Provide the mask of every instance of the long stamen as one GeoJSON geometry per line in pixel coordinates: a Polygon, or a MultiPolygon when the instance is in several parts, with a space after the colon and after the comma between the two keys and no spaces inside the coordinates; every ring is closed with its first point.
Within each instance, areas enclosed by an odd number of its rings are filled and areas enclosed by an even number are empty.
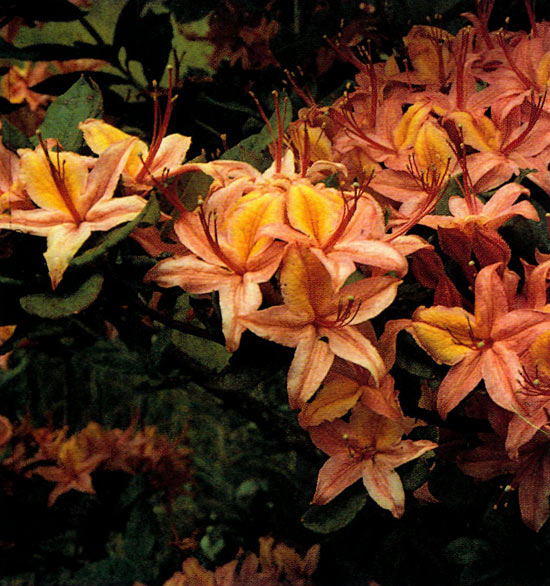
{"type": "Polygon", "coordinates": [[[153,92],[154,108],[154,117],[152,139],[149,151],[142,168],[136,177],[138,183],[143,180],[159,150],[163,139],[166,135],[173,108],[173,104],[178,96],[172,95],[174,83],[173,69],[172,66],[168,66],[169,83],[167,93],[167,101],[163,116],[161,116],[159,103],[158,102],[157,82],[153,80],[154,94],[153,92]]]}
{"type": "Polygon", "coordinates": [[[218,234],[217,221],[216,217],[214,215],[214,237],[212,234],[210,227],[210,214],[207,221],[202,202],[200,205],[199,214],[200,221],[205,235],[212,250],[221,261],[232,271],[237,274],[241,274],[242,270],[230,260],[220,247],[218,234]]]}
{"type": "Polygon", "coordinates": [[[499,45],[502,49],[509,66],[514,72],[520,81],[522,82],[526,89],[531,89],[534,85],[532,81],[522,72],[514,61],[511,54],[509,46],[504,37],[503,33],[498,33],[497,38],[499,45]]]}
{"type": "Polygon", "coordinates": [[[518,137],[503,148],[502,153],[506,155],[511,152],[522,144],[539,119],[543,109],[547,93],[545,90],[544,94],[539,96],[536,105],[534,101],[534,93],[532,90],[531,94],[529,120],[524,130],[518,137]]]}
{"type": "Polygon", "coordinates": [[[441,173],[433,164],[426,170],[419,168],[414,154],[409,156],[409,162],[407,169],[421,190],[425,192],[428,196],[418,210],[403,224],[386,236],[385,241],[388,242],[404,234],[414,226],[425,216],[433,210],[443,195],[447,186],[449,170],[451,162],[450,158],[447,159],[446,165],[441,173]]]}

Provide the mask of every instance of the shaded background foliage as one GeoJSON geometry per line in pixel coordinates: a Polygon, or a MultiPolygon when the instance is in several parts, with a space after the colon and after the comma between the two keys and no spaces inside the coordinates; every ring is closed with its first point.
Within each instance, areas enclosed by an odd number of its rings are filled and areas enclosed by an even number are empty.
{"type": "MultiPolygon", "coordinates": [[[[192,308],[196,326],[219,342],[221,319],[216,305],[175,289],[165,292],[161,306],[152,312],[146,304],[154,289],[141,281],[153,262],[126,233],[95,238],[96,253],[75,261],[55,296],[59,303],[55,312],[42,259],[43,241],[14,233],[0,233],[0,325],[18,323],[16,334],[0,350],[12,352],[9,370],[0,371],[2,414],[14,421],[27,415],[35,426],[66,426],[73,434],[93,420],[108,428],[151,425],[192,448],[193,471],[188,483],[168,498],[147,475],[102,470],[93,473],[94,495],[69,492],[47,508],[50,482],[0,471],[0,574],[5,584],[132,585],[136,580],[161,585],[190,554],[210,568],[234,559],[239,549],[256,550],[258,537],[268,533],[303,552],[314,543],[322,544],[316,585],[363,585],[374,579],[383,586],[431,584],[489,584],[526,586],[550,584],[544,559],[550,545],[548,523],[537,535],[522,526],[515,500],[503,492],[501,479],[477,485],[452,464],[422,459],[399,469],[408,491],[426,482],[439,503],[427,506],[408,498],[405,516],[399,522],[369,500],[361,486],[350,489],[323,508],[308,506],[322,459],[288,410],[284,379],[292,353],[246,334],[239,351],[231,357],[215,342],[205,340],[203,346],[178,329],[178,321],[192,308]]],[[[285,80],[284,68],[299,74],[299,86],[308,87],[319,103],[336,96],[356,72],[329,51],[323,37],[358,32],[379,57],[403,50],[401,38],[414,23],[425,23],[425,17],[440,12],[442,26],[453,31],[464,25],[460,13],[474,8],[471,0],[435,2],[380,0],[373,11],[359,1],[258,3],[250,0],[212,1],[198,5],[180,0],[111,2],[98,0],[88,12],[64,0],[52,0],[46,4],[32,1],[7,2],[0,25],[19,19],[25,26],[14,45],[0,40],[1,73],[13,62],[90,58],[108,61],[108,69],[52,75],[32,88],[36,92],[65,98],[65,103],[54,101],[45,120],[24,106],[0,97],[4,142],[15,148],[31,145],[34,130],[41,124],[45,137],[67,132],[61,143],[77,151],[83,145],[77,121],[102,115],[119,127],[151,140],[153,81],[158,80],[159,94],[166,85],[166,67],[170,62],[177,71],[177,102],[169,129],[193,137],[191,157],[219,154],[262,130],[265,124],[248,93],[251,89],[270,116],[273,90],[288,91],[293,113],[304,105],[285,80]],[[233,43],[237,31],[258,26],[263,20],[277,22],[280,28],[259,51],[230,62],[243,47],[233,43]],[[205,55],[212,53],[206,24],[208,18],[213,31],[231,31],[215,68],[205,55]]],[[[438,368],[402,334],[403,358],[397,363],[396,376],[407,413],[414,411],[422,380],[438,368]]],[[[528,28],[522,1],[496,3],[491,28],[499,27],[509,15],[511,29],[528,28]]],[[[234,151],[264,167],[269,159],[265,133],[234,151]]],[[[410,281],[393,309],[405,313],[427,295],[410,281]]],[[[145,226],[156,213],[153,202],[139,222],[145,226]]],[[[550,18],[550,9],[539,1],[537,18],[550,18]]],[[[516,240],[526,241],[520,224],[516,240]]],[[[449,425],[461,425],[457,415],[449,425]]]]}

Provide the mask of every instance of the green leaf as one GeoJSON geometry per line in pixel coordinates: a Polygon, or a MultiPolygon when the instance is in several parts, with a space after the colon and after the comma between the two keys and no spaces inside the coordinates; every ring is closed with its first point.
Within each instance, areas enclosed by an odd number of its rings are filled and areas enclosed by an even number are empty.
{"type": "Polygon", "coordinates": [[[57,319],[75,314],[89,307],[97,298],[102,288],[104,279],[102,275],[98,274],[94,274],[79,288],[75,291],[67,295],[59,295],[54,293],[42,294],[34,294],[25,296],[20,299],[21,306],[26,312],[43,318],[52,319],[57,319]]]}
{"type": "Polygon", "coordinates": [[[215,342],[178,331],[173,331],[172,340],[176,347],[209,370],[218,373],[222,371],[228,364],[232,354],[226,350],[224,346],[215,342]]]}
{"type": "Polygon", "coordinates": [[[156,13],[148,8],[144,13],[145,0],[129,0],[121,12],[115,28],[114,44],[115,48],[126,47],[126,61],[135,61],[141,63],[145,77],[150,82],[161,79],[164,73],[172,46],[173,31],[169,13],[156,13]]]}
{"type": "Polygon", "coordinates": [[[159,204],[155,197],[152,195],[147,205],[138,216],[131,221],[104,234],[99,244],[87,250],[80,255],[72,259],[70,263],[71,266],[82,266],[96,260],[127,237],[138,224],[143,223],[150,225],[154,224],[158,220],[160,213],[159,204]]]}
{"type": "Polygon", "coordinates": [[[434,455],[434,452],[429,452],[402,467],[399,468],[399,473],[405,490],[413,491],[420,487],[429,479],[431,466],[434,455]]]}
{"type": "Polygon", "coordinates": [[[20,148],[32,148],[32,144],[22,131],[12,124],[11,124],[7,118],[2,117],[2,143],[9,149],[14,151],[20,148]]]}
{"type": "Polygon", "coordinates": [[[468,565],[485,557],[490,550],[490,547],[488,542],[482,539],[467,537],[461,537],[454,540],[448,544],[445,550],[446,555],[451,562],[460,565],[468,565]]]}
{"type": "Polygon", "coordinates": [[[366,494],[363,492],[354,494],[350,496],[346,493],[341,494],[329,503],[323,506],[313,505],[306,511],[301,520],[304,526],[309,530],[325,534],[336,531],[348,525],[365,505],[367,499],[366,494]]]}
{"type": "MultiPolygon", "coordinates": [[[[97,86],[91,87],[83,77],[48,107],[44,121],[39,129],[43,138],[57,138],[64,150],[77,152],[83,143],[83,135],[77,124],[89,118],[96,118],[102,115],[102,96],[97,86]]],[[[33,143],[38,144],[35,136],[33,143]]]]}

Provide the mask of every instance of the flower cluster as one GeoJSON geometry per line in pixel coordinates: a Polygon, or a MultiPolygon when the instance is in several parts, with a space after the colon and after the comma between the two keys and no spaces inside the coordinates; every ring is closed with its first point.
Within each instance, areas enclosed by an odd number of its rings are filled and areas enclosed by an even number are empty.
{"type": "MultiPolygon", "coordinates": [[[[321,469],[312,503],[326,504],[360,478],[373,501],[399,518],[405,511],[405,493],[396,468],[438,448],[435,442],[410,436],[424,421],[406,416],[392,375],[398,334],[404,330],[439,364],[450,366],[432,398],[427,390],[421,400],[444,430],[448,414],[456,408],[483,414],[495,432],[479,436],[480,446],[471,450],[445,450],[467,473],[481,478],[504,473],[514,474],[524,522],[538,531],[549,515],[550,457],[550,365],[548,361],[550,318],[547,291],[550,257],[534,249],[530,258],[519,259],[499,229],[512,219],[541,220],[522,182],[526,175],[536,193],[550,194],[550,108],[546,90],[550,74],[550,23],[531,21],[531,33],[487,30],[488,4],[479,3],[479,15],[466,14],[472,25],[453,35],[435,26],[415,26],[404,40],[408,58],[401,64],[393,57],[376,64],[371,53],[334,42],[334,49],[359,69],[355,85],[329,106],[320,107],[289,77],[308,105],[288,128],[276,94],[271,166],[263,172],[244,162],[224,159],[183,163],[191,138],[176,134],[166,136],[172,102],[170,94],[164,117],[158,112],[151,146],[102,121],[89,119],[79,125],[95,158],[62,151],[60,145],[41,140],[35,150],[0,151],[6,174],[1,176],[3,212],[0,227],[47,237],[46,260],[53,288],[59,284],[71,260],[94,230],[107,230],[137,217],[153,188],[165,198],[161,221],[170,222],[178,245],[164,243],[157,226],[135,236],[154,257],[164,255],[147,273],[144,280],[163,289],[177,287],[193,295],[217,294],[226,349],[236,353],[246,331],[295,350],[287,375],[288,402],[315,445],[330,457],[321,469]],[[407,278],[435,292],[432,306],[420,306],[400,319],[386,318],[407,278]],[[183,205],[178,188],[180,179],[196,172],[212,179],[192,211],[183,205]],[[121,174],[122,192],[113,197],[121,174]]],[[[71,462],[90,430],[63,443],[55,456],[71,462]]],[[[82,490],[89,488],[89,468],[102,453],[83,460],[82,490]]],[[[53,498],[73,485],[64,483],[53,498]]],[[[39,466],[33,473],[51,474],[39,466]]]]}
{"type": "Polygon", "coordinates": [[[56,485],[49,495],[48,503],[51,507],[61,495],[71,490],[93,494],[92,474],[99,470],[124,472],[128,474],[147,474],[154,484],[171,495],[182,491],[183,485],[191,480],[190,449],[158,432],[153,425],[140,430],[133,425],[126,429],[106,429],[92,421],[82,430],[68,437],[67,428],[56,429],[48,427],[34,428],[27,418],[14,426],[5,416],[0,416],[0,447],[5,454],[1,464],[7,470],[27,476],[37,475],[56,485]]]}

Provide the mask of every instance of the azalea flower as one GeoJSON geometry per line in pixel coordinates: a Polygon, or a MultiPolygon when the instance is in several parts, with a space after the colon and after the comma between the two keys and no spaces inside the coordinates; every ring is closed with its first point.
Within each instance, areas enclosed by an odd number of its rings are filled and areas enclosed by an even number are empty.
{"type": "Polygon", "coordinates": [[[315,255],[306,248],[289,244],[280,276],[281,288],[285,305],[276,306],[242,317],[240,323],[258,335],[286,346],[297,348],[288,373],[287,386],[291,408],[299,408],[315,393],[328,371],[336,355],[365,368],[372,374],[376,387],[385,373],[384,363],[374,345],[367,338],[363,337],[355,326],[379,314],[393,301],[400,281],[392,277],[384,276],[367,278],[335,290],[328,272],[315,255]]]}
{"type": "Polygon", "coordinates": [[[375,413],[366,407],[359,405],[353,409],[349,423],[339,420],[309,429],[311,438],[315,445],[329,455],[329,459],[320,470],[317,487],[311,503],[321,505],[329,502],[349,486],[361,478],[369,495],[379,506],[392,512],[393,517],[399,518],[404,514],[405,498],[402,482],[395,468],[420,456],[438,445],[428,440],[402,440],[403,434],[410,430],[410,426],[403,420],[391,419],[375,413]]]}
{"type": "Polygon", "coordinates": [[[44,255],[48,268],[53,289],[57,287],[71,260],[93,231],[105,231],[135,218],[147,203],[139,196],[112,198],[120,175],[134,145],[135,138],[112,145],[96,161],[70,152],[57,152],[42,143],[34,150],[26,149],[21,150],[20,177],[30,198],[36,207],[32,209],[16,209],[0,215],[0,228],[15,230],[47,238],[47,250],[44,255]]]}
{"type": "Polygon", "coordinates": [[[271,198],[269,194],[250,193],[248,198],[242,194],[244,186],[248,185],[247,177],[229,183],[228,187],[216,190],[193,213],[183,210],[174,227],[178,239],[192,253],[160,261],[146,276],[146,281],[155,281],[162,287],[178,286],[191,293],[204,293],[218,291],[222,320],[222,327],[228,351],[235,351],[246,328],[238,318],[257,309],[263,300],[259,284],[269,280],[278,268],[282,257],[284,245],[261,232],[263,226],[281,221],[283,212],[282,200],[271,198]]]}
{"type": "Polygon", "coordinates": [[[507,282],[498,276],[499,263],[483,268],[477,276],[475,283],[475,311],[473,315],[460,307],[435,306],[430,308],[420,307],[414,313],[412,326],[408,329],[422,348],[428,352],[436,362],[451,365],[450,370],[439,386],[437,402],[438,411],[444,417],[466,397],[483,378],[491,399],[498,405],[508,410],[518,410],[517,393],[518,385],[517,381],[521,366],[519,356],[539,334],[550,327],[549,314],[527,309],[510,310],[510,296],[506,288],[507,282]]]}

